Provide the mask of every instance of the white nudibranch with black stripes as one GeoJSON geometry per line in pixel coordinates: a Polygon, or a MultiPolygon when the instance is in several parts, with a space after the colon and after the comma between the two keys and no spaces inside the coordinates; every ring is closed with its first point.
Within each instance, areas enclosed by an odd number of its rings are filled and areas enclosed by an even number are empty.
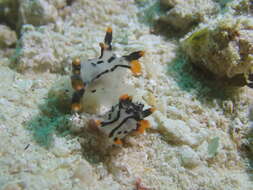
{"type": "Polygon", "coordinates": [[[126,94],[123,94],[119,99],[119,100],[118,104],[114,105],[111,109],[106,116],[106,118],[104,121],[96,120],[95,124],[97,128],[101,131],[107,136],[108,136],[111,143],[119,145],[122,144],[122,140],[125,136],[134,131],[135,131],[141,134],[144,133],[145,129],[150,127],[149,121],[144,119],[153,113],[155,109],[153,108],[144,109],[144,104],[140,103],[135,103],[132,101],[132,97],[126,94]]]}
{"type": "MultiPolygon", "coordinates": [[[[73,73],[71,79],[72,86],[75,91],[72,97],[72,105],[71,107],[73,112],[79,112],[82,108],[81,104],[81,100],[88,86],[89,86],[102,77],[115,71],[121,69],[119,68],[126,69],[130,69],[135,76],[139,76],[141,73],[141,66],[138,59],[144,55],[144,51],[137,51],[125,56],[118,57],[113,53],[111,44],[112,40],[112,29],[108,28],[104,39],[104,43],[100,43],[101,50],[101,54],[99,58],[90,59],[85,61],[79,59],[75,59],[72,63],[72,71],[73,73]]],[[[116,78],[112,80],[120,80],[116,78]]],[[[110,90],[115,90],[114,88],[110,90]]]]}

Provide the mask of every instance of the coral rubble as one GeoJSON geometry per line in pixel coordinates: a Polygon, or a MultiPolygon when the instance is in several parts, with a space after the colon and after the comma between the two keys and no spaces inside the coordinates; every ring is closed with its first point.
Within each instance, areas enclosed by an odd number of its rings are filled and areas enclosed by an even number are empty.
{"type": "Polygon", "coordinates": [[[252,19],[246,16],[238,16],[234,17],[230,16],[225,16],[212,23],[211,22],[208,26],[204,26],[194,32],[183,41],[182,45],[185,52],[188,56],[191,62],[196,65],[211,72],[217,77],[230,79],[239,75],[246,75],[250,74],[252,69],[253,63],[253,24],[252,19]]]}

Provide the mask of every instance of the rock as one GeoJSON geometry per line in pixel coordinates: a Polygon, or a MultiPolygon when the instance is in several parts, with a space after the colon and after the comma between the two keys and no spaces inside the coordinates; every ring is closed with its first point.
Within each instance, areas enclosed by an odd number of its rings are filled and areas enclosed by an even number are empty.
{"type": "Polygon", "coordinates": [[[218,4],[213,2],[212,0],[190,0],[186,1],[176,0],[160,0],[162,7],[164,7],[166,11],[166,14],[161,16],[158,20],[157,25],[158,23],[158,26],[169,32],[175,33],[178,35],[182,35],[187,33],[188,32],[195,26],[199,23],[204,21],[206,16],[210,16],[209,17],[217,13],[218,13],[218,4]]]}
{"type": "Polygon", "coordinates": [[[69,64],[63,60],[69,55],[65,52],[68,47],[65,44],[67,40],[61,34],[54,32],[50,29],[46,27],[42,27],[37,29],[32,25],[24,25],[22,29],[22,35],[20,40],[20,44],[17,62],[17,70],[21,72],[46,72],[51,71],[49,72],[57,73],[55,72],[61,73],[65,71],[64,69],[67,69],[69,64]]]}
{"type": "Polygon", "coordinates": [[[185,122],[181,120],[177,120],[169,119],[160,112],[156,111],[153,115],[158,123],[158,129],[168,142],[170,142],[174,144],[185,144],[191,146],[195,146],[200,144],[204,139],[207,135],[205,131],[200,131],[197,133],[193,133],[190,128],[185,122]]]}
{"type": "Polygon", "coordinates": [[[237,1],[232,1],[232,3],[230,3],[230,5],[234,12],[233,12],[235,15],[250,14],[252,15],[253,13],[253,4],[251,0],[239,0],[237,1]]]}
{"type": "Polygon", "coordinates": [[[4,23],[11,27],[12,29],[16,29],[17,25],[18,15],[19,1],[17,0],[0,0],[0,19],[2,24],[2,22],[4,23]]]}
{"type": "Polygon", "coordinates": [[[47,1],[41,0],[32,1],[30,0],[23,0],[20,2],[19,13],[20,25],[25,24],[31,24],[35,26],[43,25],[51,22],[55,22],[58,15],[57,10],[53,5],[48,3],[47,1]]]}
{"type": "Polygon", "coordinates": [[[8,47],[15,44],[17,40],[17,37],[15,31],[11,30],[8,26],[2,25],[0,25],[0,47],[8,47]]]}
{"type": "Polygon", "coordinates": [[[223,78],[228,79],[236,85],[239,86],[245,85],[245,81],[244,76],[250,74],[253,64],[253,21],[249,17],[243,16],[235,17],[229,16],[225,16],[227,17],[222,17],[208,26],[203,27],[193,33],[183,41],[182,45],[185,52],[189,58],[192,63],[201,68],[209,71],[218,78],[223,78]]]}
{"type": "Polygon", "coordinates": [[[72,178],[75,179],[79,180],[83,187],[90,187],[94,186],[97,181],[96,176],[93,170],[93,169],[90,164],[86,161],[81,161],[74,171],[72,178]]]}
{"type": "Polygon", "coordinates": [[[23,188],[19,186],[21,185],[14,183],[13,184],[9,184],[5,186],[4,186],[3,190],[22,190],[23,188]]]}
{"type": "Polygon", "coordinates": [[[54,147],[52,149],[53,154],[57,157],[66,157],[70,154],[70,150],[68,146],[65,145],[67,144],[64,139],[60,138],[54,138],[54,147]]]}
{"type": "Polygon", "coordinates": [[[188,146],[182,146],[179,151],[179,153],[181,157],[182,165],[185,167],[189,168],[193,168],[199,165],[200,163],[200,159],[198,155],[193,149],[188,146]]]}

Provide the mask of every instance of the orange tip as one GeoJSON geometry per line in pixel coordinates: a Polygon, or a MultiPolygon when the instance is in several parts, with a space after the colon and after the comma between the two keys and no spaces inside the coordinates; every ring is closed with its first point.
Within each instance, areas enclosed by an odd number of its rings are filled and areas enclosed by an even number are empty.
{"type": "Polygon", "coordinates": [[[148,120],[141,120],[140,122],[140,126],[146,129],[146,128],[150,128],[150,124],[148,120]]]}
{"type": "Polygon", "coordinates": [[[144,56],[145,52],[144,51],[140,51],[139,54],[141,57],[144,56]]]}
{"type": "Polygon", "coordinates": [[[151,113],[152,113],[156,111],[156,108],[154,107],[150,108],[149,109],[151,113]]]}
{"type": "Polygon", "coordinates": [[[78,91],[84,89],[85,86],[84,85],[82,81],[80,80],[73,79],[72,82],[72,87],[76,90],[78,91]]]}
{"type": "Polygon", "coordinates": [[[80,59],[78,58],[76,58],[73,62],[74,65],[80,65],[80,59]]]}
{"type": "Polygon", "coordinates": [[[137,76],[141,74],[141,66],[138,60],[134,60],[130,62],[131,68],[131,72],[132,70],[133,74],[137,76]]]}
{"type": "Polygon", "coordinates": [[[95,120],[95,123],[97,127],[101,125],[101,121],[99,120],[95,120]]]}
{"type": "Polygon", "coordinates": [[[150,124],[149,121],[145,120],[142,120],[138,122],[139,126],[137,130],[137,132],[141,134],[144,133],[144,132],[146,128],[150,128],[150,124]]]}
{"type": "Polygon", "coordinates": [[[81,110],[81,104],[79,103],[73,103],[71,106],[72,111],[77,112],[81,110]]]}
{"type": "Polygon", "coordinates": [[[132,100],[132,96],[129,96],[128,94],[124,94],[120,96],[120,100],[128,100],[126,99],[132,100]]]}
{"type": "Polygon", "coordinates": [[[114,139],[114,143],[117,145],[122,145],[123,144],[122,140],[121,140],[118,138],[117,137],[115,141],[114,139]]]}
{"type": "Polygon", "coordinates": [[[106,32],[111,33],[112,33],[112,28],[110,27],[108,27],[106,31],[106,32]]]}

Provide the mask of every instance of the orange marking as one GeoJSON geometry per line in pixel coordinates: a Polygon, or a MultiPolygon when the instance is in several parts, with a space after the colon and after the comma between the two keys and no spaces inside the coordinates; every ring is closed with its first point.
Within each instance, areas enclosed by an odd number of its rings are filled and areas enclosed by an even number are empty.
{"type": "Polygon", "coordinates": [[[145,52],[144,51],[140,51],[139,54],[141,57],[144,56],[145,52]]]}
{"type": "Polygon", "coordinates": [[[125,94],[121,95],[119,99],[122,100],[128,100],[126,99],[132,100],[132,96],[129,96],[128,94],[125,94]]]}
{"type": "Polygon", "coordinates": [[[151,113],[152,113],[156,111],[156,108],[154,107],[150,108],[149,109],[151,113]]]}
{"type": "Polygon", "coordinates": [[[106,31],[108,33],[112,33],[112,28],[110,27],[108,27],[106,31]]]}
{"type": "Polygon", "coordinates": [[[79,60],[78,58],[74,60],[73,63],[73,64],[77,66],[80,65],[80,58],[79,60]]]}
{"type": "Polygon", "coordinates": [[[73,111],[77,112],[81,110],[81,104],[79,103],[73,103],[71,106],[72,111],[73,111]]]}
{"type": "Polygon", "coordinates": [[[95,123],[97,127],[101,125],[101,121],[99,120],[95,120],[95,123]]]}
{"type": "Polygon", "coordinates": [[[80,80],[72,80],[72,87],[76,90],[78,91],[84,89],[85,86],[84,85],[82,81],[80,80]]]}
{"type": "Polygon", "coordinates": [[[131,70],[133,73],[133,74],[137,76],[141,74],[141,66],[138,60],[134,60],[130,62],[131,66],[131,70]]]}
{"type": "Polygon", "coordinates": [[[118,145],[122,145],[124,143],[118,138],[113,142],[118,145]]]}
{"type": "Polygon", "coordinates": [[[142,120],[138,122],[139,126],[137,129],[137,132],[141,134],[144,133],[144,132],[146,128],[150,128],[150,124],[148,120],[142,120]]]}

